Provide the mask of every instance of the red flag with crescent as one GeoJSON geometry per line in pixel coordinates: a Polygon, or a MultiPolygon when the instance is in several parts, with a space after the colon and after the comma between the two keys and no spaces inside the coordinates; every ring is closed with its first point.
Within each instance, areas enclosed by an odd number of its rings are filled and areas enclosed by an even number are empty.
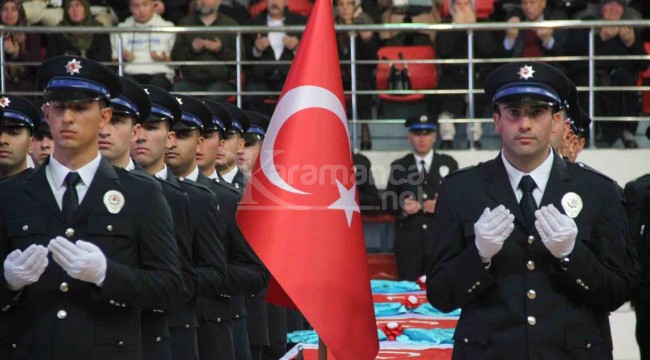
{"type": "MultiPolygon", "coordinates": [[[[337,360],[353,359],[358,360],[374,359],[378,350],[378,342],[355,179],[334,27],[331,1],[317,0],[312,12],[265,137],[260,154],[239,206],[237,220],[247,240],[276,280],[270,286],[279,286],[288,297],[267,300],[289,306],[295,305],[304,315],[337,360]]],[[[278,294],[271,287],[269,294],[278,294]]]]}

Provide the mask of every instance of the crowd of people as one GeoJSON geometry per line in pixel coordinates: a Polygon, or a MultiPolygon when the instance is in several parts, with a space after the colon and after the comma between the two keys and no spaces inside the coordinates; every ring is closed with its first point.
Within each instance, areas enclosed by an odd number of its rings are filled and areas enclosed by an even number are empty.
{"type": "MultiPolygon", "coordinates": [[[[174,91],[206,93],[215,101],[232,100],[237,85],[235,33],[206,32],[197,33],[55,33],[50,35],[7,33],[4,43],[6,57],[12,63],[5,68],[6,91],[36,91],[34,63],[59,55],[80,56],[101,62],[124,61],[124,75],[141,84],[148,84],[174,91]],[[192,62],[177,66],[168,65],[170,61],[192,62]]],[[[309,9],[292,12],[288,0],[203,0],[187,1],[133,0],[108,2],[100,0],[29,1],[5,0],[2,4],[1,23],[6,26],[35,25],[69,27],[79,26],[156,27],[179,26],[202,27],[305,25],[309,9]]],[[[598,20],[642,19],[650,11],[642,1],[628,0],[496,0],[490,14],[478,13],[476,0],[458,0],[422,2],[374,0],[336,0],[333,4],[337,24],[449,23],[468,24],[479,22],[513,22],[569,19],[598,20]]],[[[245,35],[242,44],[242,59],[250,62],[263,61],[267,64],[243,65],[242,87],[246,93],[243,100],[245,109],[271,114],[284,81],[289,65],[272,62],[291,62],[300,43],[300,33],[264,31],[245,35]]],[[[377,50],[385,46],[431,46],[439,59],[462,59],[468,56],[465,31],[392,31],[338,33],[339,56],[343,61],[350,58],[350,35],[354,36],[356,59],[371,62],[357,65],[356,78],[357,90],[376,90],[377,50]]],[[[588,30],[567,31],[563,29],[541,28],[532,30],[476,31],[474,58],[508,58],[554,56],[586,56],[588,52],[588,30]]],[[[442,150],[458,147],[456,128],[466,128],[452,120],[467,117],[469,100],[466,94],[444,94],[425,97],[428,117],[441,119],[439,145],[442,150]]],[[[603,27],[595,41],[595,55],[646,55],[645,44],[650,31],[639,28],[603,27]]],[[[635,86],[640,73],[648,68],[648,60],[616,59],[596,62],[596,86],[635,86]]],[[[638,91],[598,91],[595,98],[595,115],[609,117],[640,116],[641,105],[638,91]]],[[[597,123],[595,141],[599,147],[610,147],[618,141],[626,148],[639,147],[635,137],[639,123],[632,121],[602,121],[597,123]]],[[[456,90],[467,88],[467,66],[463,64],[440,64],[438,68],[438,89],[456,90]]],[[[552,62],[579,86],[588,86],[588,61],[552,62]]],[[[372,111],[377,103],[376,96],[358,95],[357,116],[362,120],[382,115],[372,111]]],[[[474,87],[482,87],[486,75],[499,63],[483,63],[475,66],[474,87]]],[[[490,117],[490,103],[481,95],[475,95],[474,117],[490,117]]],[[[467,126],[467,138],[472,147],[481,149],[482,125],[467,126]]],[[[361,149],[371,149],[372,141],[368,125],[363,124],[361,149]]],[[[341,67],[345,89],[350,90],[352,84],[350,66],[345,64],[341,67]]],[[[588,106],[588,93],[580,91],[581,102],[588,106]]]]}

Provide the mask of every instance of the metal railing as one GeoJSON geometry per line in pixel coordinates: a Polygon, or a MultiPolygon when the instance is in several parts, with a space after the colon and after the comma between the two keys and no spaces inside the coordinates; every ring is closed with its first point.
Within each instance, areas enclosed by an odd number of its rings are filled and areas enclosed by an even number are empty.
{"type": "MultiPolygon", "coordinates": [[[[469,123],[472,127],[476,123],[491,122],[492,118],[475,118],[475,95],[483,90],[474,88],[474,65],[486,63],[500,63],[512,61],[512,58],[474,58],[474,32],[479,31],[491,31],[511,29],[525,30],[538,28],[567,29],[589,29],[589,56],[572,56],[517,58],[522,61],[551,61],[556,62],[589,61],[589,82],[587,87],[578,87],[579,92],[587,91],[589,98],[588,114],[593,121],[590,126],[590,146],[595,146],[595,121],[650,121],[650,117],[638,116],[633,117],[595,116],[594,95],[596,91],[650,91],[650,86],[629,86],[625,87],[603,86],[595,86],[595,60],[650,60],[650,56],[596,56],[594,42],[598,29],[608,26],[627,26],[637,28],[650,27],[650,20],[592,21],[568,20],[554,21],[509,23],[441,24],[384,24],[362,25],[336,25],[336,32],[349,32],[350,46],[350,59],[341,61],[341,65],[350,65],[351,89],[345,93],[351,97],[351,129],[352,143],[355,148],[359,142],[357,124],[377,124],[402,123],[404,119],[358,119],[358,95],[393,94],[397,95],[416,94],[468,94],[468,118],[445,119],[440,122],[469,123]],[[356,33],[360,31],[466,31],[468,54],[467,59],[380,60],[366,61],[356,60],[355,43],[356,33]],[[468,87],[464,89],[394,90],[357,90],[357,65],[376,65],[381,63],[402,63],[467,64],[468,87]]],[[[242,88],[242,67],[248,65],[290,64],[290,61],[245,61],[242,56],[243,42],[242,35],[247,34],[265,32],[302,32],[305,26],[259,27],[244,26],[232,27],[49,27],[19,26],[12,27],[0,26],[0,40],[4,43],[4,32],[17,32],[47,34],[64,33],[91,33],[95,34],[116,33],[232,33],[236,34],[236,59],[232,61],[173,61],[161,62],[171,66],[194,65],[236,66],[236,92],[187,92],[188,95],[235,95],[238,107],[242,105],[242,95],[278,95],[278,92],[250,91],[244,92],[242,88]]],[[[0,91],[5,92],[5,66],[12,65],[37,66],[41,63],[13,62],[5,60],[4,46],[0,46],[0,91]]],[[[124,61],[122,57],[122,36],[117,36],[118,60],[106,64],[118,67],[119,75],[123,74],[124,61]]],[[[23,95],[38,95],[38,93],[15,93],[23,95]]]]}

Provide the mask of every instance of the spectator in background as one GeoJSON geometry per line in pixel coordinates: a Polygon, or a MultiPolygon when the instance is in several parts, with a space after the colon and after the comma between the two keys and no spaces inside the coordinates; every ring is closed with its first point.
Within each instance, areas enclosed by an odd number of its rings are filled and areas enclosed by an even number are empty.
{"type": "MultiPolygon", "coordinates": [[[[9,62],[37,62],[41,61],[40,48],[41,46],[40,35],[36,33],[28,33],[4,32],[4,44],[5,60],[9,62]]],[[[5,92],[23,91],[27,92],[36,90],[35,85],[36,67],[31,68],[27,65],[15,64],[10,65],[6,64],[4,69],[5,73],[5,92]]],[[[27,22],[22,4],[16,0],[6,0],[1,3],[0,21],[2,25],[7,27],[18,26],[26,26],[27,22]]]]}
{"type": "MultiPolygon", "coordinates": [[[[515,28],[511,28],[505,31],[502,44],[503,57],[527,57],[560,56],[564,55],[564,50],[566,39],[566,31],[549,28],[541,28],[525,30],[520,30],[515,28]]],[[[507,22],[514,23],[526,21],[534,22],[566,19],[567,15],[564,11],[547,7],[547,0],[521,0],[521,10],[515,9],[511,14],[507,15],[507,22]]],[[[554,67],[564,70],[563,63],[553,63],[554,67]]]]}
{"type": "MultiPolygon", "coordinates": [[[[190,33],[178,34],[171,55],[173,61],[236,61],[236,36],[232,33],[201,32],[203,33],[190,33]]],[[[184,65],[180,67],[181,79],[172,89],[176,92],[198,91],[219,92],[234,91],[235,87],[231,82],[235,76],[235,65],[209,65],[184,65]]],[[[218,13],[220,0],[195,0],[194,9],[194,15],[187,15],[181,19],[179,26],[203,27],[238,26],[237,22],[229,16],[218,13]]],[[[229,95],[211,95],[211,99],[217,101],[225,101],[229,95]]]]}
{"type": "MultiPolygon", "coordinates": [[[[437,34],[436,51],[438,57],[444,59],[466,59],[468,55],[467,46],[467,35],[465,31],[444,31],[437,34]]],[[[441,74],[438,84],[439,89],[468,89],[468,75],[467,64],[441,64],[441,74]]],[[[440,96],[440,107],[437,120],[468,117],[467,109],[468,105],[468,94],[453,95],[454,94],[440,96]]],[[[451,17],[448,21],[454,24],[469,24],[476,23],[476,5],[474,0],[451,0],[450,13],[451,17]]],[[[498,48],[492,32],[476,31],[474,41],[474,58],[488,58],[495,57],[498,48]]],[[[440,122],[441,149],[452,149],[454,146],[453,142],[456,132],[454,123],[440,122]]],[[[474,117],[491,117],[492,107],[487,103],[483,94],[474,94],[474,117]]],[[[476,64],[474,68],[474,87],[483,87],[484,79],[493,67],[491,64],[476,64]]],[[[474,148],[481,149],[480,139],[482,135],[481,123],[474,123],[473,127],[467,123],[467,134],[468,142],[473,141],[474,148]]]]}
{"type": "Polygon", "coordinates": [[[371,162],[366,156],[360,153],[353,153],[353,160],[355,172],[355,177],[358,193],[359,203],[362,213],[375,210],[380,210],[381,202],[371,169],[371,162]]]}
{"type": "MultiPolygon", "coordinates": [[[[63,0],[33,0],[22,3],[25,9],[28,25],[37,24],[47,26],[56,26],[61,22],[64,17],[63,0]]],[[[90,12],[95,20],[105,26],[109,27],[118,22],[118,18],[121,13],[121,9],[127,7],[123,0],[111,0],[109,5],[107,0],[89,0],[90,12]]]]}
{"type": "MultiPolygon", "coordinates": [[[[400,3],[407,3],[403,5],[398,5],[394,0],[391,7],[383,13],[381,18],[383,23],[389,24],[396,23],[419,23],[430,24],[439,23],[441,18],[436,6],[439,0],[432,0],[432,7],[408,6],[408,2],[400,1],[400,3]]],[[[383,46],[389,46],[435,45],[436,32],[424,30],[415,32],[409,31],[381,31],[379,36],[383,46]]]]}
{"type": "MultiPolygon", "coordinates": [[[[168,65],[160,63],[171,60],[171,53],[176,35],[172,33],[115,33],[111,36],[112,56],[114,60],[118,60],[118,37],[122,37],[122,55],[125,62],[124,75],[141,84],[153,85],[169,91],[172,87],[172,82],[174,75],[174,69],[168,65]]],[[[160,15],[154,12],[154,0],[130,0],[129,6],[132,16],[121,23],[117,27],[173,27],[174,23],[162,19],[160,15]]]]}
{"type": "MultiPolygon", "coordinates": [[[[622,27],[604,27],[595,35],[595,56],[613,56],[646,55],[644,44],[639,34],[639,30],[624,26],[622,27]]],[[[595,61],[596,67],[595,86],[635,86],[639,72],[644,71],[649,65],[648,60],[637,60],[618,59],[614,60],[595,61]]],[[[638,91],[614,91],[610,92],[603,91],[595,93],[595,116],[638,116],[640,112],[639,95],[638,91]]],[[[611,121],[596,123],[596,142],[601,145],[612,146],[618,139],[622,140],[625,148],[638,148],[635,138],[638,122],[611,121]]],[[[625,0],[602,0],[599,20],[609,20],[613,21],[629,19],[625,0]]],[[[569,38],[567,47],[569,56],[587,56],[589,51],[588,29],[580,29],[572,32],[569,38]]],[[[588,61],[570,62],[570,76],[577,86],[588,86],[589,80],[588,61]]],[[[588,93],[582,92],[580,101],[587,108],[589,103],[588,93]]],[[[585,19],[594,19],[590,17],[585,19]]]]}
{"type": "MultiPolygon", "coordinates": [[[[356,60],[377,60],[377,53],[379,46],[379,39],[377,34],[371,31],[347,32],[336,32],[339,56],[340,60],[345,61],[350,61],[350,41],[351,36],[355,36],[355,48],[356,60]]],[[[364,12],[361,0],[336,0],[335,4],[336,16],[335,20],[337,24],[352,25],[373,24],[372,18],[364,12]]],[[[376,64],[368,65],[356,64],[356,71],[357,81],[356,86],[357,90],[374,90],[376,86],[374,71],[376,64]]],[[[357,95],[357,100],[358,118],[363,119],[371,119],[371,105],[372,95],[357,95]]],[[[347,64],[341,64],[341,72],[345,91],[351,89],[351,66],[347,64]]],[[[371,144],[369,128],[368,124],[362,124],[362,149],[366,150],[371,148],[371,144]]]]}
{"type": "MultiPolygon", "coordinates": [[[[256,34],[248,34],[245,38],[245,49],[248,59],[252,61],[293,61],[300,39],[300,33],[273,32],[265,33],[260,32],[256,34]]],[[[246,69],[247,83],[244,91],[280,91],[291,65],[253,65],[246,69]]],[[[297,14],[289,12],[287,8],[288,0],[267,0],[267,9],[247,24],[253,26],[264,26],[275,27],[293,25],[305,25],[307,19],[297,14]]],[[[244,97],[244,105],[246,109],[268,114],[273,113],[264,107],[264,99],[267,95],[258,96],[249,95],[244,97]]]]}
{"type": "MultiPolygon", "coordinates": [[[[70,32],[53,34],[49,37],[46,52],[46,58],[49,58],[60,55],[80,56],[101,62],[109,62],[111,59],[111,48],[109,35],[104,33],[100,34],[86,33],[80,32],[74,33],[70,32]]],[[[102,24],[94,20],[90,12],[90,6],[87,0],[66,0],[64,7],[64,16],[59,26],[72,27],[90,26],[91,27],[101,27],[102,24]]]]}

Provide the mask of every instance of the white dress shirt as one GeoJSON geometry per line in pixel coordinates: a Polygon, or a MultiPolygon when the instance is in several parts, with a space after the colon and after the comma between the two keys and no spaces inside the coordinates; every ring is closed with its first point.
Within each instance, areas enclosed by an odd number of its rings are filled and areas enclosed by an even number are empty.
{"type": "Polygon", "coordinates": [[[217,172],[216,169],[213,173],[208,176],[208,178],[213,179],[218,179],[219,177],[217,172]]]}
{"type": "Polygon", "coordinates": [[[535,182],[537,186],[532,193],[538,207],[541,203],[544,191],[549,179],[553,164],[554,154],[552,148],[546,160],[535,169],[529,173],[524,173],[517,169],[509,163],[503,154],[502,150],[501,156],[513,190],[519,203],[523,195],[523,191],[519,187],[519,183],[522,177],[529,174],[535,182]]]}
{"type": "Polygon", "coordinates": [[[424,160],[424,164],[426,171],[427,175],[428,174],[431,167],[432,162],[434,154],[434,150],[432,149],[423,157],[422,157],[415,153],[414,154],[415,159],[418,170],[418,172],[422,172],[422,166],[421,161],[424,160]]]}
{"type": "Polygon", "coordinates": [[[238,168],[236,165],[235,167],[227,173],[222,175],[222,178],[229,183],[232,184],[235,176],[237,174],[238,168]]]}
{"type": "MultiPolygon", "coordinates": [[[[60,209],[62,209],[62,201],[66,188],[64,181],[68,173],[72,171],[56,160],[54,153],[50,158],[49,164],[46,167],[46,177],[50,186],[54,196],[60,209]]],[[[96,157],[91,161],[77,170],[76,171],[79,175],[81,179],[77,184],[76,187],[79,203],[81,203],[92,181],[99,166],[101,159],[99,152],[98,152],[96,157]]]]}
{"type": "Polygon", "coordinates": [[[131,171],[135,169],[135,164],[132,158],[129,158],[129,162],[125,168],[127,171],[131,171]]]}
{"type": "Polygon", "coordinates": [[[155,173],[155,176],[160,179],[167,179],[168,173],[168,169],[166,165],[167,164],[163,164],[163,169],[155,173]]]}
{"type": "Polygon", "coordinates": [[[189,179],[196,182],[198,178],[199,174],[199,170],[198,166],[195,166],[194,170],[184,178],[189,179]]]}

